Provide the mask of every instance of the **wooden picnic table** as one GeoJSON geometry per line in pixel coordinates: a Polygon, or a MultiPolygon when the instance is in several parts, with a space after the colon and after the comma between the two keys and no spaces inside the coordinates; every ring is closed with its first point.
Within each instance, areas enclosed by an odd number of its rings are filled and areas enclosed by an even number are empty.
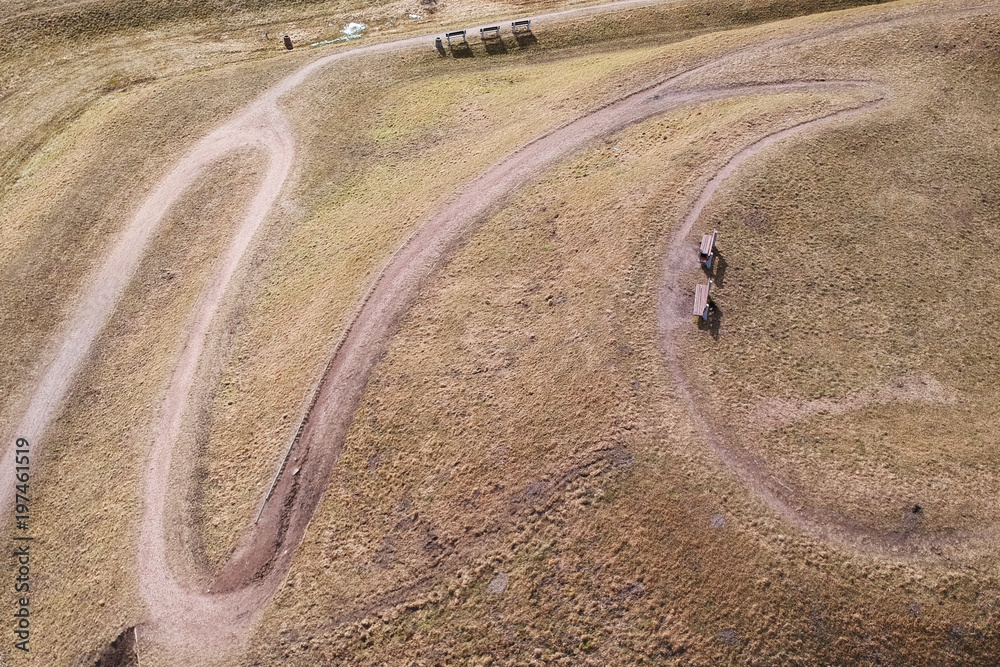
{"type": "Polygon", "coordinates": [[[699,260],[706,268],[710,270],[715,252],[718,234],[716,229],[711,235],[703,235],[699,251],[699,260]]]}
{"type": "Polygon", "coordinates": [[[703,320],[708,320],[710,293],[713,281],[709,280],[708,284],[700,284],[696,286],[694,303],[692,313],[694,317],[699,317],[703,320]]]}

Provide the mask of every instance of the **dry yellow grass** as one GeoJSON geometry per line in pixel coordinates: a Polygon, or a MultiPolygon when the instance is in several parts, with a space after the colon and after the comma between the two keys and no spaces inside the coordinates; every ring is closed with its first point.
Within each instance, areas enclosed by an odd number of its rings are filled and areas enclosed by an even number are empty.
{"type": "Polygon", "coordinates": [[[713,462],[674,398],[659,360],[653,319],[659,252],[686,200],[676,197],[710,173],[717,151],[821,109],[815,100],[792,97],[710,105],[700,115],[676,114],[644,125],[573,161],[527,191],[483,228],[414,309],[372,382],[333,482],[285,588],[264,620],[250,664],[308,664],[317,660],[338,664],[485,664],[486,655],[503,665],[537,660],[583,664],[688,661],[706,664],[763,652],[777,662],[929,654],[931,632],[922,631],[901,648],[884,639],[915,629],[906,607],[916,598],[925,600],[921,628],[933,628],[955,617],[955,609],[928,609],[928,589],[916,583],[923,571],[847,557],[807,538],[778,535],[780,524],[713,462]],[[509,574],[508,589],[498,597],[485,592],[497,573],[509,574]],[[724,529],[709,526],[714,514],[725,516],[724,529]]]}
{"type": "Polygon", "coordinates": [[[213,424],[206,436],[206,514],[213,518],[207,529],[210,562],[228,557],[231,544],[259,507],[261,488],[268,484],[284,447],[298,423],[307,394],[301,390],[312,385],[352,310],[386,260],[425,217],[442,205],[463,182],[511,150],[616,93],[623,73],[659,55],[654,51],[640,50],[612,56],[591,56],[572,61],[570,76],[565,62],[508,67],[455,75],[431,61],[430,72],[406,72],[417,81],[391,79],[390,61],[367,67],[359,82],[347,74],[348,65],[319,76],[294,101],[290,111],[303,136],[300,174],[283,232],[257,270],[263,278],[232,345],[211,412],[213,424]],[[337,110],[316,121],[315,110],[336,89],[337,110]],[[344,133],[348,127],[358,128],[358,134],[344,133]],[[513,102],[519,113],[509,113],[513,102]]]}
{"type": "MultiPolygon", "coordinates": [[[[717,341],[693,331],[689,336],[691,370],[713,400],[713,407],[734,429],[735,440],[774,464],[774,472],[818,505],[830,506],[881,530],[902,530],[914,505],[921,507],[918,531],[977,531],[994,524],[991,498],[1000,491],[995,454],[985,444],[996,440],[998,367],[992,344],[998,309],[990,286],[996,281],[995,242],[998,133],[995,20],[932,21],[891,32],[896,48],[873,65],[865,50],[879,47],[858,39],[850,59],[832,58],[817,47],[796,55],[809,69],[886,80],[894,88],[892,104],[867,119],[797,143],[796,148],[749,166],[706,213],[702,231],[719,227],[728,268],[717,292],[724,319],[717,341]],[[752,409],[768,399],[840,401],[857,392],[885,393],[905,377],[945,387],[944,402],[929,389],[923,402],[873,401],[842,414],[806,416],[761,434],[752,409]]],[[[774,64],[785,71],[796,62],[780,61],[774,64]]]]}
{"type": "MultiPolygon", "coordinates": [[[[692,193],[734,148],[837,101],[785,98],[718,104],[644,124],[557,170],[484,226],[412,312],[371,384],[333,482],[282,593],[266,616],[248,664],[381,664],[528,664],[532,661],[586,664],[765,662],[774,664],[875,661],[910,664],[981,660],[995,652],[996,571],[991,559],[963,571],[927,561],[908,563],[854,556],[783,526],[707,454],[661,369],[653,318],[661,248],[692,193]],[[497,573],[509,574],[508,589],[498,597],[485,591],[497,573]],[[726,520],[721,530],[709,526],[716,513],[726,520]]],[[[776,373],[742,352],[779,327],[769,321],[738,339],[728,319],[779,296],[783,240],[795,242],[804,217],[832,236],[828,218],[793,202],[842,204],[875,168],[845,186],[835,160],[856,159],[836,138],[852,134],[845,129],[802,140],[769,156],[729,186],[730,207],[760,199],[792,209],[784,235],[769,222],[770,239],[718,204],[704,222],[723,225],[729,275],[718,299],[726,313],[719,342],[694,330],[685,344],[696,379],[723,415],[740,415],[728,406],[767,394],[747,382],[776,373]],[[799,177],[813,160],[831,165],[825,178],[799,177]],[[793,192],[779,181],[769,194],[761,180],[796,174],[793,192]]],[[[774,71],[883,77],[899,87],[899,114],[915,115],[903,73],[954,78],[954,72],[913,71],[926,26],[902,34],[914,46],[877,71],[858,72],[857,62],[869,60],[878,38],[845,42],[841,53],[809,49],[774,71]]],[[[987,474],[986,437],[969,442],[967,451],[987,474]]],[[[939,425],[941,406],[899,406],[939,425]]],[[[883,117],[858,120],[866,136],[884,136],[883,117]]],[[[813,485],[826,484],[809,459],[795,467],[813,485]]],[[[822,496],[823,504],[860,503],[842,490],[822,496]]],[[[967,469],[955,494],[974,500],[967,469]]],[[[809,251],[843,252],[842,245],[828,239],[809,251]]],[[[898,418],[900,441],[919,422],[898,418]]],[[[974,124],[991,115],[982,105],[967,113],[974,124]]],[[[965,81],[981,99],[984,81],[965,81]]],[[[962,179],[941,182],[942,191],[961,186],[962,179]]],[[[975,182],[986,189],[992,177],[984,171],[975,182]]],[[[905,161],[905,146],[888,158],[905,161]]],[[[866,369],[863,359],[839,357],[866,369]]]]}
{"type": "MultiPolygon", "coordinates": [[[[194,302],[242,199],[257,179],[251,164],[233,159],[222,164],[223,171],[197,188],[199,196],[172,215],[154,242],[152,250],[99,343],[101,351],[91,360],[85,378],[67,400],[66,417],[52,429],[52,445],[46,452],[45,465],[36,468],[33,481],[32,532],[37,541],[33,571],[37,573],[35,630],[48,639],[33,646],[40,663],[58,664],[82,653],[79,641],[100,626],[113,632],[142,612],[135,588],[134,546],[141,509],[141,460],[133,450],[149,439],[149,425],[190,307],[194,302]],[[192,246],[187,235],[196,234],[202,243],[192,246]],[[89,415],[88,419],[73,418],[80,413],[89,415]]],[[[99,647],[103,641],[95,637],[86,651],[99,647]]]]}
{"type": "MultiPolygon", "coordinates": [[[[5,69],[3,180],[3,219],[4,323],[3,416],[11,424],[29,388],[24,382],[79,288],[80,282],[151,183],[196,139],[245,102],[247,90],[261,90],[302,60],[251,62],[260,53],[221,50],[218,42],[198,45],[204,26],[167,25],[163,32],[122,35],[65,44],[42,44],[7,61],[5,69]],[[47,77],[30,76],[44,66],[47,77]]],[[[148,428],[186,310],[150,297],[150,290],[178,270],[167,247],[156,245],[144,267],[99,346],[102,350],[69,400],[60,424],[53,428],[44,471],[35,476],[37,537],[51,546],[38,560],[39,572],[64,572],[64,576],[42,575],[38,634],[63,639],[36,644],[40,662],[58,663],[104,644],[124,623],[142,618],[134,592],[134,524],[141,512],[139,481],[148,428]]],[[[236,189],[231,197],[221,199],[202,225],[176,223],[170,230],[182,250],[197,238],[204,262],[217,247],[207,242],[226,205],[236,205],[244,191],[236,189]]],[[[203,263],[169,284],[196,290],[209,265],[203,263]]],[[[217,188],[192,192],[194,202],[219,200],[217,188]]],[[[202,537],[195,532],[184,538],[197,544],[202,537]]],[[[190,493],[186,483],[178,493],[190,493]]],[[[236,177],[223,171],[219,178],[236,177]]]]}
{"type": "MultiPolygon", "coordinates": [[[[738,21],[753,22],[767,15],[768,6],[739,13],[724,3],[707,5],[708,12],[685,9],[680,17],[666,8],[647,8],[623,21],[600,17],[579,21],[545,34],[536,49],[515,52],[507,59],[442,60],[430,49],[401,65],[398,56],[369,57],[362,72],[351,63],[329,68],[298,89],[285,103],[300,140],[300,169],[285,220],[259,257],[253,281],[244,288],[244,309],[211,410],[213,425],[205,433],[205,500],[207,563],[211,568],[227,558],[238,534],[259,509],[261,487],[267,485],[304,408],[303,387],[311,386],[350,313],[382,264],[423,219],[443,204],[464,181],[524,142],[626,91],[640,87],[680,67],[681,48],[647,45],[652,35],[668,43],[738,21]],[[639,26],[639,36],[618,44],[630,24],[639,26]]],[[[772,19],[804,8],[782,6],[770,9],[772,19]]],[[[709,53],[721,46],[710,40],[700,47],[709,53]]]]}
{"type": "MultiPolygon", "coordinates": [[[[712,104],[641,124],[578,156],[524,191],[476,234],[414,308],[373,377],[329,489],[283,587],[252,639],[244,664],[530,664],[723,663],[976,662],[997,653],[995,563],[972,559],[961,567],[853,555],[791,529],[724,469],[699,437],[664,370],[653,317],[662,248],[697,189],[735,150],[769,131],[850,102],[848,95],[760,97],[712,104]],[[486,591],[498,572],[510,577],[502,595],[486,591]]],[[[778,53],[705,78],[720,82],[820,76],[888,79],[896,92],[892,105],[843,129],[799,140],[748,166],[707,211],[703,226],[721,225],[728,274],[717,295],[725,317],[718,341],[697,330],[682,341],[693,381],[740,445],[763,457],[813,504],[834,507],[876,527],[891,527],[907,502],[927,506],[925,528],[987,524],[996,466],[982,444],[995,438],[991,229],[996,221],[996,21],[936,21],[910,28],[868,36],[778,53]],[[835,398],[923,373],[958,392],[954,405],[890,404],[795,422],[765,436],[742,426],[748,407],[765,398],[835,398]],[[941,292],[940,280],[962,280],[972,268],[977,282],[969,289],[941,292]],[[788,244],[801,262],[785,264],[788,244]]],[[[186,443],[191,468],[176,469],[177,543],[196,556],[175,565],[196,580],[223,559],[257,504],[331,345],[372,276],[407,234],[473,175],[540,132],[707,55],[791,30],[787,23],[716,35],[715,30],[808,11],[822,5],[714,2],[574,22],[503,58],[439,59],[433,52],[329,68],[282,101],[297,135],[299,155],[290,197],[269,223],[213,338],[219,364],[202,369],[201,412],[192,416],[186,443]]],[[[85,276],[145,192],[190,143],[312,53],[277,58],[258,32],[276,28],[306,40],[325,36],[327,17],[379,20],[382,34],[520,10],[510,4],[468,4],[406,27],[399,5],[357,9],[324,4],[101,27],[67,46],[43,31],[35,51],[6,56],[0,160],[0,312],[4,312],[3,420],[12,421],[27,388],[23,383],[85,276]],[[52,73],[32,81],[29,72],[51,61],[52,73]]],[[[141,475],[150,426],[186,317],[259,164],[234,158],[166,223],[51,433],[33,504],[39,548],[36,664],[70,664],[144,618],[133,575],[141,475]]],[[[152,646],[142,664],[173,664],[152,646]]],[[[832,18],[820,15],[790,25],[822,25],[832,18]]]]}

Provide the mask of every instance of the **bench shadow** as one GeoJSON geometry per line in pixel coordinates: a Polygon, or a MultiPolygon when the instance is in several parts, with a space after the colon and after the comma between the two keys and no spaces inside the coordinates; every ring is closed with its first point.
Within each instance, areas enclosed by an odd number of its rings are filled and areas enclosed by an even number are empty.
{"type": "Polygon", "coordinates": [[[520,30],[513,35],[520,48],[526,48],[538,43],[538,41],[534,34],[529,30],[520,30]]]}
{"type": "Polygon", "coordinates": [[[508,53],[508,49],[502,38],[491,38],[482,40],[482,43],[488,55],[502,55],[508,53]]]}
{"type": "Polygon", "coordinates": [[[474,54],[469,43],[453,43],[451,46],[451,53],[454,58],[469,58],[474,57],[474,54]]]}
{"type": "Polygon", "coordinates": [[[708,331],[714,340],[718,340],[721,327],[723,312],[716,302],[710,298],[708,303],[709,309],[707,320],[698,319],[698,329],[704,331],[708,331]]]}
{"type": "Polygon", "coordinates": [[[716,249],[713,259],[713,269],[709,270],[702,263],[701,267],[706,276],[712,279],[715,285],[720,288],[724,286],[724,282],[727,266],[726,258],[716,249]]]}

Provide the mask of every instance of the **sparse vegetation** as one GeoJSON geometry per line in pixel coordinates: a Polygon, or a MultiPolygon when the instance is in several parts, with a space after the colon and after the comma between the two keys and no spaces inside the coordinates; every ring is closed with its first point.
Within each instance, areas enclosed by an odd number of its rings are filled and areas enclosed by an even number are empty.
{"type": "MultiPolygon", "coordinates": [[[[253,517],[328,355],[378,271],[407,237],[477,174],[527,141],[633,91],[743,46],[854,21],[857,32],[756,53],[703,73],[697,86],[822,79],[878,80],[893,96],[877,111],[779,144],[741,168],[709,204],[691,237],[718,227],[726,272],[713,293],[723,312],[717,334],[691,327],[677,338],[700,409],[730,448],[759,459],[808,506],[879,532],[955,538],[941,547],[888,555],[797,528],[733,474],[707,446],[665,365],[655,316],[665,247],[700,188],[737,150],[780,128],[852,105],[857,92],[751,95],[679,108],[598,141],[524,188],[483,224],[422,291],[371,378],[332,479],[282,585],[236,654],[183,656],[190,664],[706,664],[985,663],[1000,652],[991,500],[1000,484],[995,463],[997,362],[992,347],[998,190],[1000,22],[993,12],[940,15],[958,3],[752,2],[698,0],[545,23],[532,47],[463,59],[442,58],[433,50],[375,54],[320,70],[279,102],[296,135],[296,167],[277,210],[267,220],[212,331],[171,480],[172,562],[178,574],[204,588],[253,517]]],[[[366,41],[530,11],[520,3],[440,4],[419,20],[402,19],[420,3],[105,3],[5,3],[0,53],[0,311],[3,315],[0,416],[15,424],[46,353],[82,285],[150,188],[194,142],[318,52],[282,52],[276,36],[287,31],[300,43],[327,37],[355,17],[372,25],[366,41]]],[[[135,576],[145,459],[158,406],[191,311],[264,167],[261,154],[247,151],[222,160],[165,220],[46,438],[33,489],[33,523],[38,545],[34,664],[85,664],[125,628],[138,625],[142,664],[178,664],[172,649],[141,636],[146,611],[135,576]]],[[[4,644],[2,661],[26,662],[4,644]]]]}

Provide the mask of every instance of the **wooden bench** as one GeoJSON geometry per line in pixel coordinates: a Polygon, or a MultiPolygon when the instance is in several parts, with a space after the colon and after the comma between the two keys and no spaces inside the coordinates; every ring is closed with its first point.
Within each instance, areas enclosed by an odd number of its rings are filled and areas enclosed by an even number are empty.
{"type": "Polygon", "coordinates": [[[516,34],[520,30],[530,32],[530,20],[520,20],[511,22],[512,31],[516,34]]]}
{"type": "Polygon", "coordinates": [[[713,282],[711,279],[707,284],[700,284],[696,286],[694,303],[692,315],[707,321],[708,317],[709,309],[710,292],[713,282]]]}
{"type": "Polygon", "coordinates": [[[718,233],[716,229],[711,235],[704,235],[702,238],[699,253],[699,262],[704,265],[706,269],[711,269],[712,262],[715,252],[718,233]]]}
{"type": "Polygon", "coordinates": [[[480,35],[482,40],[491,39],[500,39],[500,26],[488,26],[480,29],[480,35]]]}
{"type": "Polygon", "coordinates": [[[466,35],[467,31],[463,30],[446,33],[445,37],[450,48],[452,45],[452,38],[456,38],[456,42],[464,43],[467,44],[466,35]]]}

